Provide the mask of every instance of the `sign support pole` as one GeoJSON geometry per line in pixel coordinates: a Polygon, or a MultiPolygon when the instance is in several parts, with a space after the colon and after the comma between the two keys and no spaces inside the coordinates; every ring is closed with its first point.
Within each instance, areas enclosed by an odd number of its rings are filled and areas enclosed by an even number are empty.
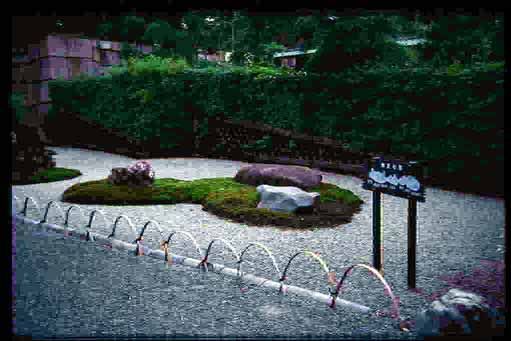
{"type": "Polygon", "coordinates": [[[417,223],[416,219],[417,213],[417,202],[413,199],[409,199],[408,202],[408,266],[408,278],[407,280],[409,289],[412,289],[416,287],[416,231],[417,223]]]}
{"type": "Polygon", "coordinates": [[[373,255],[373,267],[383,274],[382,260],[382,256],[381,252],[382,248],[381,231],[381,192],[376,190],[373,193],[373,255]]]}
{"type": "Polygon", "coordinates": [[[412,289],[416,288],[416,262],[417,230],[417,201],[425,202],[425,190],[421,183],[422,171],[417,162],[413,161],[386,160],[382,157],[374,157],[366,163],[367,171],[367,178],[362,185],[362,188],[373,191],[373,267],[383,275],[383,261],[382,220],[383,216],[382,209],[382,194],[388,194],[408,199],[408,234],[407,238],[408,244],[407,257],[408,255],[407,263],[408,267],[407,274],[407,280],[408,288],[412,289]]]}

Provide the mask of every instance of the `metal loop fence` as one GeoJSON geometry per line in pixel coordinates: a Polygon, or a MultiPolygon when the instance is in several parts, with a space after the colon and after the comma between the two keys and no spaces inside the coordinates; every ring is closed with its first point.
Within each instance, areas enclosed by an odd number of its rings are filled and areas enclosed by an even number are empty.
{"type": "MultiPolygon", "coordinates": [[[[392,310],[390,316],[398,321],[400,330],[406,330],[403,326],[399,311],[399,298],[394,295],[390,286],[380,273],[374,268],[365,264],[356,264],[348,267],[339,281],[335,281],[335,275],[318,253],[307,250],[303,250],[296,253],[289,258],[282,272],[279,267],[272,252],[263,244],[255,242],[249,243],[240,254],[229,241],[222,238],[215,238],[210,241],[204,253],[192,235],[185,231],[178,230],[172,231],[165,241],[164,232],[161,226],[156,220],[150,219],[145,222],[138,234],[136,229],[130,218],[122,214],[116,217],[113,223],[111,232],[107,237],[91,232],[92,224],[97,213],[101,215],[104,223],[108,225],[107,217],[101,210],[95,209],[90,212],[88,222],[85,227],[86,241],[98,241],[110,248],[114,247],[134,251],[136,255],[145,254],[160,259],[164,259],[166,263],[175,263],[195,267],[207,272],[211,270],[216,273],[220,273],[236,277],[260,286],[276,289],[281,293],[290,292],[299,295],[308,297],[324,303],[334,310],[337,305],[351,308],[358,312],[369,313],[379,316],[387,316],[388,314],[340,298],[341,290],[347,278],[355,268],[362,268],[367,270],[375,276],[384,286],[386,295],[390,297],[392,304],[392,310]],[[329,295],[290,285],[283,286],[293,262],[299,255],[303,255],[316,262],[327,276],[329,295]],[[242,266],[246,252],[253,247],[261,248],[270,259],[279,281],[275,281],[243,273],[242,266]],[[171,239],[178,234],[183,235],[189,239],[200,256],[199,260],[169,253],[171,239]],[[208,259],[211,255],[212,246],[221,243],[234,257],[238,268],[234,269],[229,268],[224,265],[211,263],[208,259]],[[142,247],[141,242],[150,223],[157,229],[161,238],[161,250],[156,251],[142,247]],[[114,239],[118,223],[122,218],[127,221],[131,232],[135,238],[133,242],[129,243],[114,239]]],[[[86,216],[83,209],[77,205],[72,205],[68,207],[65,213],[61,206],[55,201],[49,201],[41,220],[30,220],[27,216],[28,201],[32,202],[40,213],[40,209],[37,201],[28,195],[24,200],[23,209],[15,214],[24,224],[27,220],[38,226],[44,226],[57,232],[61,232],[68,236],[75,235],[67,232],[69,227],[69,213],[74,208],[79,209],[82,217],[86,216]],[[48,213],[52,205],[58,208],[63,220],[64,228],[48,223],[48,213]]],[[[12,197],[18,203],[22,202],[17,196],[12,197]]]]}

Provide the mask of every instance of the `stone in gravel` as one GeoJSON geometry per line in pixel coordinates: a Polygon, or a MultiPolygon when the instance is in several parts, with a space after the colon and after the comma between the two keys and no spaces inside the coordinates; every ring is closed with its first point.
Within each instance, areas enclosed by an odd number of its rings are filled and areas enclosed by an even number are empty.
{"type": "Polygon", "coordinates": [[[254,164],[241,168],[237,173],[234,179],[238,182],[254,186],[258,186],[264,184],[276,186],[294,186],[306,190],[312,187],[318,186],[322,180],[322,175],[321,175],[307,167],[282,165],[260,164],[254,164]]]}
{"type": "Polygon", "coordinates": [[[288,212],[294,212],[298,210],[310,212],[319,206],[319,202],[320,194],[315,192],[310,193],[302,190],[296,187],[288,187],[264,185],[257,186],[257,192],[260,193],[261,199],[257,207],[260,208],[266,208],[273,211],[288,212]]]}
{"type": "Polygon", "coordinates": [[[438,300],[433,301],[428,309],[422,310],[417,317],[416,322],[417,334],[424,336],[470,336],[483,335],[488,336],[495,332],[497,313],[485,303],[484,298],[476,294],[467,292],[457,289],[451,289],[438,300]]]}

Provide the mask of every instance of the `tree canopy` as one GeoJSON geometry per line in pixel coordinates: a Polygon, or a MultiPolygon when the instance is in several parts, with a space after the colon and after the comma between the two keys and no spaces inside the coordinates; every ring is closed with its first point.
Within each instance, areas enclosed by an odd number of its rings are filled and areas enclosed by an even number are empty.
{"type": "Polygon", "coordinates": [[[161,17],[144,17],[131,14],[99,25],[97,32],[102,38],[117,37],[121,40],[143,42],[154,45],[159,55],[181,55],[192,61],[197,54],[197,49],[233,51],[233,62],[241,64],[249,60],[260,63],[272,63],[273,54],[286,48],[318,49],[309,64],[309,70],[328,71],[338,71],[352,65],[386,61],[392,64],[399,64],[413,48],[404,49],[391,42],[392,38],[403,36],[415,36],[427,38],[427,42],[417,55],[424,61],[439,65],[449,65],[455,61],[466,63],[504,60],[503,37],[503,16],[477,16],[455,15],[430,17],[416,13],[412,15],[363,11],[349,14],[330,11],[314,11],[294,13],[252,13],[245,11],[228,11],[211,10],[207,11],[188,11],[170,19],[161,17]]]}

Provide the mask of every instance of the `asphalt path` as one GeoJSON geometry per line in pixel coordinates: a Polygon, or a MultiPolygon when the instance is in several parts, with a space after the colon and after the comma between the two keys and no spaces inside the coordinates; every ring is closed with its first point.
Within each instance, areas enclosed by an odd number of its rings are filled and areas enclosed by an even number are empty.
{"type": "Polygon", "coordinates": [[[71,337],[158,337],[170,339],[182,337],[199,338],[203,337],[226,338],[250,337],[265,338],[288,337],[309,337],[326,339],[353,338],[369,339],[378,338],[413,338],[413,333],[402,333],[391,326],[393,320],[338,310],[334,311],[319,303],[289,294],[283,295],[265,288],[248,286],[235,279],[214,273],[205,273],[195,269],[178,265],[168,267],[157,260],[149,257],[139,257],[117,250],[110,250],[90,242],[69,238],[43,231],[36,226],[16,224],[15,311],[15,328],[17,335],[29,335],[34,338],[71,337]],[[350,326],[343,323],[343,314],[350,314],[350,326]]]}

